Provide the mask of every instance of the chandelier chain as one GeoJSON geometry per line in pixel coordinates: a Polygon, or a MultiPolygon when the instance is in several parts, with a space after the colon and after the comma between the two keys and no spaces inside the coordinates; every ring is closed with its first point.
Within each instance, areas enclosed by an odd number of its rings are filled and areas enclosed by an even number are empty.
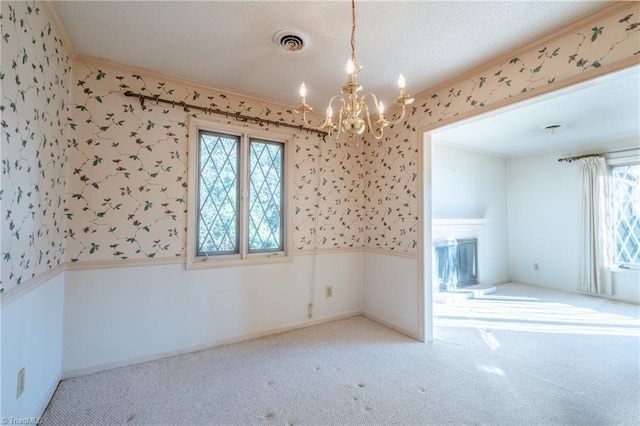
{"type": "Polygon", "coordinates": [[[372,91],[360,95],[362,87],[357,80],[357,74],[363,69],[356,59],[356,52],[355,33],[356,29],[355,0],[351,0],[352,23],[351,30],[351,56],[346,66],[348,78],[346,83],[341,90],[342,94],[333,96],[329,101],[324,121],[320,126],[313,126],[306,116],[313,110],[306,102],[307,91],[304,82],[300,85],[301,104],[296,108],[296,112],[301,113],[303,122],[310,127],[327,133],[331,135],[335,133],[336,140],[343,133],[348,135],[350,140],[368,130],[371,131],[373,137],[378,140],[383,138],[385,128],[398,124],[404,117],[406,112],[406,106],[413,102],[413,98],[405,92],[405,78],[400,74],[398,78],[398,85],[400,92],[395,104],[401,107],[400,115],[394,114],[391,119],[384,117],[384,105],[372,91]],[[369,103],[373,105],[371,109],[377,116],[377,120],[372,121],[369,103]],[[333,122],[334,106],[338,106],[337,117],[337,122],[333,122]]]}
{"type": "Polygon", "coordinates": [[[352,0],[352,21],[351,42],[351,48],[352,52],[351,57],[353,62],[356,63],[355,44],[355,32],[356,28],[355,7],[355,0],[352,0]]]}

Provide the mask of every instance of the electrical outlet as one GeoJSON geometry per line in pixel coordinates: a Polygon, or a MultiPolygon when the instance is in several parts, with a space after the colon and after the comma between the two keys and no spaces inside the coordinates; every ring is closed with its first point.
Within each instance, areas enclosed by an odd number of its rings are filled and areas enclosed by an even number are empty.
{"type": "Polygon", "coordinates": [[[23,393],[25,389],[25,367],[24,367],[18,372],[17,379],[17,394],[16,398],[19,398],[23,393]]]}
{"type": "Polygon", "coordinates": [[[332,297],[333,293],[332,288],[332,286],[327,286],[325,290],[326,296],[327,298],[332,297]]]}
{"type": "Polygon", "coordinates": [[[533,270],[535,271],[539,271],[539,265],[537,262],[533,264],[533,270]]]}

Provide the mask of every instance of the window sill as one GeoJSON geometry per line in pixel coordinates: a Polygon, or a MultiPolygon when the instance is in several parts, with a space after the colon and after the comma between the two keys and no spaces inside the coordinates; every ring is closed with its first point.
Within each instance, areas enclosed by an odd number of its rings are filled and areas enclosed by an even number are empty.
{"type": "Polygon", "coordinates": [[[640,268],[639,268],[635,266],[630,266],[626,268],[621,268],[617,266],[616,266],[611,269],[612,273],[625,275],[630,274],[640,275],[640,268]]]}
{"type": "Polygon", "coordinates": [[[284,253],[277,253],[275,254],[250,256],[246,258],[221,258],[221,259],[202,257],[197,257],[187,261],[186,266],[186,270],[211,269],[216,268],[260,265],[278,263],[286,263],[292,261],[292,256],[284,253]]]}

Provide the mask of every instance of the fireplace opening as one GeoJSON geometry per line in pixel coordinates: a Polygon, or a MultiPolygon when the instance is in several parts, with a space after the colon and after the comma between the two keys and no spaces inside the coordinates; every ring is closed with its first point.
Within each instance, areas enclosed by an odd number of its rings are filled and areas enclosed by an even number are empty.
{"type": "Polygon", "coordinates": [[[434,241],[434,263],[439,291],[451,291],[467,287],[478,284],[477,257],[477,238],[468,238],[466,239],[460,239],[440,240],[434,241]]]}

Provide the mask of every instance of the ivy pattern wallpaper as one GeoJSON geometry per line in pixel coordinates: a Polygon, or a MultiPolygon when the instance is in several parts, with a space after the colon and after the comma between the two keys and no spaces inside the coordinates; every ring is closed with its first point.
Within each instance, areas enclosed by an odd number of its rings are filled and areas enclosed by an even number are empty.
{"type": "Polygon", "coordinates": [[[518,56],[513,57],[501,64],[472,77],[460,81],[448,88],[416,98],[408,117],[401,123],[393,127],[383,141],[367,140],[365,144],[364,185],[364,198],[366,203],[364,243],[367,247],[410,254],[417,254],[418,202],[417,198],[418,182],[417,168],[418,154],[418,129],[473,111],[520,94],[533,91],[627,58],[640,55],[640,6],[636,1],[620,12],[518,56]]]}
{"type": "Polygon", "coordinates": [[[347,140],[325,142],[317,135],[276,126],[263,126],[147,101],[144,105],[123,93],[130,91],[297,125],[297,116],[288,108],[159,77],[125,72],[121,68],[76,62],[72,65],[40,2],[1,2],[2,59],[0,78],[2,85],[2,262],[2,290],[10,289],[66,261],[74,262],[179,257],[185,256],[188,141],[189,116],[292,136],[291,159],[290,194],[294,249],[299,250],[364,247],[413,255],[417,252],[417,129],[453,118],[527,92],[531,92],[630,57],[640,55],[639,23],[640,5],[632,3],[622,11],[502,63],[475,76],[456,82],[453,86],[417,97],[405,121],[393,127],[382,141],[366,140],[358,145],[347,140]]]}
{"type": "Polygon", "coordinates": [[[346,143],[324,141],[316,134],[277,126],[259,125],[171,105],[147,101],[142,105],[137,97],[125,97],[126,91],[281,122],[300,124],[292,110],[227,94],[81,63],[76,63],[73,72],[69,166],[69,180],[67,188],[67,260],[72,261],[180,257],[185,255],[187,211],[188,118],[197,117],[216,122],[292,135],[294,144],[288,148],[293,165],[290,183],[293,220],[293,245],[296,250],[353,247],[362,246],[363,221],[362,214],[362,155],[346,143]]]}
{"type": "Polygon", "coordinates": [[[18,285],[64,262],[65,194],[65,166],[67,162],[67,142],[64,136],[68,118],[69,83],[71,63],[45,11],[38,2],[2,2],[0,15],[1,55],[0,81],[2,86],[0,102],[2,138],[2,187],[0,191],[2,222],[2,280],[0,292],[18,285]]]}

